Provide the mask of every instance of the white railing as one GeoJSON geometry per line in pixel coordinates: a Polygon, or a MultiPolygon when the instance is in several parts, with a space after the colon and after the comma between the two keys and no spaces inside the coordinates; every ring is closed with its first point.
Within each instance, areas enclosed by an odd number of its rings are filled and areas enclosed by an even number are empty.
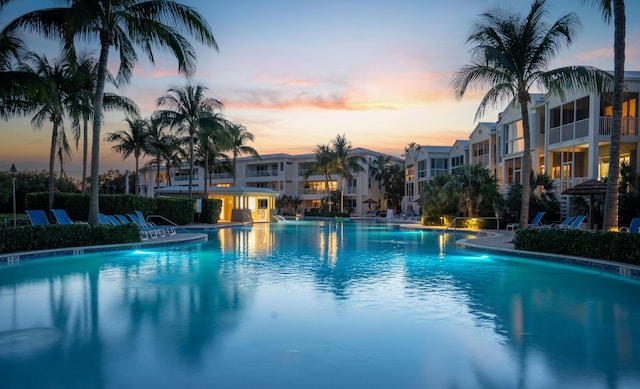
{"type": "Polygon", "coordinates": [[[246,177],[269,177],[278,176],[278,172],[277,170],[274,170],[270,171],[247,171],[246,173],[246,177]]]}
{"type": "MultiPolygon", "coordinates": [[[[621,136],[638,136],[638,118],[634,117],[623,117],[621,125],[621,136]]],[[[610,136],[611,132],[612,122],[612,117],[601,117],[600,122],[599,135],[610,136]]]]}

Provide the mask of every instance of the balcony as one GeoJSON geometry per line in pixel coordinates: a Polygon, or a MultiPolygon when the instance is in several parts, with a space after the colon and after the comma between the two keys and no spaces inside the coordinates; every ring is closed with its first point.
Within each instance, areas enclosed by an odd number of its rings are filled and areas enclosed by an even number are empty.
{"type": "MultiPolygon", "coordinates": [[[[621,125],[621,136],[638,136],[638,118],[634,117],[623,117],[621,125]]],[[[609,136],[611,135],[612,121],[613,121],[611,117],[601,117],[600,122],[599,135],[609,136]]]]}
{"type": "Polygon", "coordinates": [[[550,128],[549,133],[549,144],[553,144],[585,137],[589,136],[588,118],[586,118],[572,123],[568,123],[554,128],[550,128]]]}
{"type": "Polygon", "coordinates": [[[262,170],[258,171],[247,171],[246,173],[246,177],[248,178],[263,177],[277,177],[279,172],[277,171],[279,170],[262,170]]]}

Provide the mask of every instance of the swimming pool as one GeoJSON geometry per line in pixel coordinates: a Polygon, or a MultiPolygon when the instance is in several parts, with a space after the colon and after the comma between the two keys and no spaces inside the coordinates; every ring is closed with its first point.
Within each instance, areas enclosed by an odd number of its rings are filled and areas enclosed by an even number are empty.
{"type": "Polygon", "coordinates": [[[211,233],[209,242],[168,248],[94,254],[37,260],[0,268],[0,377],[3,387],[50,387],[321,388],[469,388],[640,387],[640,282],[578,268],[446,247],[439,233],[392,229],[383,224],[316,222],[296,222],[223,229],[211,233]]]}

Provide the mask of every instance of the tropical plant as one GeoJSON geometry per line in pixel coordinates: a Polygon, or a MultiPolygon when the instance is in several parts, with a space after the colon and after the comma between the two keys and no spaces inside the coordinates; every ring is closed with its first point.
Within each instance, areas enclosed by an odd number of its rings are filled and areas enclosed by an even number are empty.
{"type": "Polygon", "coordinates": [[[174,129],[179,133],[186,133],[189,146],[189,167],[190,167],[188,188],[189,198],[193,197],[194,147],[195,137],[200,129],[206,127],[214,127],[218,125],[219,118],[215,114],[215,110],[221,107],[222,103],[214,98],[205,96],[207,89],[205,86],[198,84],[194,85],[189,82],[186,86],[170,88],[164,96],[158,98],[157,105],[163,109],[156,111],[155,116],[164,124],[169,126],[174,129]]]}
{"type": "Polygon", "coordinates": [[[138,182],[139,160],[142,155],[153,154],[154,150],[150,142],[149,130],[150,124],[149,120],[139,119],[125,119],[128,125],[128,129],[106,134],[105,140],[118,143],[111,147],[115,151],[122,154],[124,160],[133,154],[135,161],[134,195],[138,195],[138,182]]]}
{"type": "Polygon", "coordinates": [[[458,201],[458,207],[464,216],[471,218],[483,216],[487,216],[487,211],[491,212],[492,217],[497,211],[497,205],[501,197],[496,179],[485,166],[480,164],[470,165],[465,164],[454,169],[451,175],[451,179],[442,189],[447,193],[454,194],[458,201]]]}
{"type": "Polygon", "coordinates": [[[606,197],[605,195],[603,229],[613,231],[618,229],[618,183],[620,175],[620,166],[618,162],[620,158],[621,126],[622,122],[622,109],[624,86],[626,23],[626,17],[624,0],[582,0],[587,3],[591,3],[600,9],[607,24],[611,23],[612,15],[614,23],[614,73],[612,107],[612,117],[608,175],[606,197]]]}
{"type": "Polygon", "coordinates": [[[226,130],[227,122],[221,114],[215,114],[212,121],[208,121],[207,125],[203,126],[196,135],[196,151],[198,158],[202,165],[206,176],[204,182],[204,198],[208,198],[208,188],[210,175],[215,164],[215,160],[219,158],[227,158],[221,151],[230,148],[230,139],[229,134],[226,130]]]}
{"type": "Polygon", "coordinates": [[[450,174],[446,173],[435,176],[425,183],[420,198],[420,204],[426,222],[430,224],[439,224],[442,217],[452,218],[458,215],[458,201],[455,193],[451,193],[447,191],[448,186],[452,179],[450,174]]]}
{"type": "Polygon", "coordinates": [[[395,164],[392,164],[389,170],[389,176],[386,189],[385,190],[387,201],[393,209],[397,209],[400,205],[405,189],[405,173],[404,166],[395,164]]]}
{"type": "Polygon", "coordinates": [[[340,211],[344,213],[344,193],[345,179],[353,177],[353,173],[359,172],[364,170],[363,164],[367,163],[364,157],[352,155],[352,147],[351,142],[347,140],[344,134],[340,135],[338,134],[331,142],[332,163],[334,171],[341,176],[341,185],[340,189],[341,193],[340,207],[340,211]]]}
{"type": "Polygon", "coordinates": [[[415,143],[417,142],[411,142],[406,146],[405,147],[402,155],[405,159],[411,152],[420,150],[421,146],[422,145],[415,143]]]}
{"type": "Polygon", "coordinates": [[[20,68],[21,72],[31,72],[37,76],[37,94],[28,93],[22,96],[25,112],[36,112],[31,121],[32,126],[36,129],[41,129],[45,123],[50,123],[52,127],[51,142],[49,156],[49,209],[53,209],[54,201],[54,192],[55,178],[54,169],[56,156],[59,150],[61,156],[69,152],[68,143],[64,129],[64,120],[70,99],[70,92],[71,79],[68,66],[59,58],[50,63],[46,56],[42,56],[35,53],[29,53],[24,57],[24,61],[20,68]]]}
{"type": "MultiPolygon", "coordinates": [[[[575,13],[568,13],[549,26],[542,19],[547,13],[546,0],[535,0],[525,19],[503,10],[495,14],[485,12],[466,41],[475,45],[472,49],[472,61],[457,72],[452,81],[452,85],[458,98],[462,98],[470,87],[489,88],[482,100],[476,113],[476,119],[483,115],[486,107],[509,101],[515,106],[520,105],[524,141],[522,171],[531,171],[531,142],[528,106],[531,100],[529,90],[536,84],[544,86],[550,93],[563,97],[565,92],[576,91],[580,89],[599,92],[611,87],[611,79],[610,75],[596,68],[585,66],[572,66],[548,70],[549,63],[557,54],[560,48],[571,44],[579,21],[575,13]]],[[[520,226],[528,226],[529,204],[529,196],[523,196],[520,217],[520,226]]],[[[530,180],[523,180],[523,193],[530,193],[530,180]]]]}
{"type": "Polygon", "coordinates": [[[236,186],[236,164],[238,156],[245,154],[251,155],[253,157],[259,159],[260,156],[256,149],[247,145],[247,142],[254,141],[254,135],[246,129],[243,125],[234,123],[228,123],[227,130],[229,138],[229,142],[227,150],[231,151],[232,155],[233,177],[233,186],[236,186]]]}
{"type": "MultiPolygon", "coordinates": [[[[325,197],[328,198],[330,193],[329,182],[331,179],[331,174],[333,171],[333,158],[332,151],[328,145],[319,145],[314,149],[315,161],[302,164],[302,168],[305,170],[304,177],[307,181],[310,175],[321,174],[324,179],[324,187],[325,197]]],[[[328,210],[331,211],[331,202],[329,202],[328,210]]]]}
{"type": "MultiPolygon", "coordinates": [[[[529,209],[529,214],[534,214],[543,211],[552,216],[553,215],[559,216],[560,204],[555,194],[554,189],[553,180],[546,174],[532,174],[530,176],[529,209]]],[[[505,213],[518,215],[520,211],[523,194],[523,187],[521,183],[514,182],[509,187],[504,201],[505,213]]]]}
{"type": "MultiPolygon", "coordinates": [[[[391,156],[385,155],[377,155],[375,159],[370,163],[369,170],[371,175],[374,180],[378,181],[383,189],[383,198],[387,199],[387,193],[389,186],[390,176],[392,165],[391,160],[391,156]]],[[[385,211],[388,207],[387,200],[385,200],[385,211]]]]}
{"type": "Polygon", "coordinates": [[[98,77],[96,82],[93,106],[93,130],[91,160],[91,190],[88,221],[92,224],[99,224],[98,180],[99,172],[99,150],[101,138],[101,126],[104,93],[110,49],[112,47],[117,49],[120,62],[117,77],[120,86],[129,82],[134,65],[137,61],[136,46],[146,54],[151,63],[156,63],[152,48],[159,47],[172,53],[177,60],[179,72],[190,75],[195,71],[196,56],[194,46],[182,35],[183,31],[201,43],[217,49],[217,45],[207,22],[195,9],[173,1],[157,0],[65,0],[69,7],[43,9],[30,12],[14,20],[6,28],[7,32],[22,28],[40,33],[46,37],[55,37],[62,40],[65,51],[70,58],[75,58],[74,38],[79,37],[89,41],[98,39],[100,43],[100,52],[98,64],[98,77]]]}

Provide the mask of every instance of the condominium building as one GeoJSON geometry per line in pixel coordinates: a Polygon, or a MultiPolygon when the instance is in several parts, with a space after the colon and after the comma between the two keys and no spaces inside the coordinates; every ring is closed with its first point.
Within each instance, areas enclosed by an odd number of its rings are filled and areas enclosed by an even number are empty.
{"type": "MultiPolygon", "coordinates": [[[[386,210],[383,185],[373,177],[372,165],[377,157],[385,154],[362,148],[354,148],[349,155],[361,158],[362,171],[353,171],[348,178],[332,173],[327,177],[321,174],[309,174],[309,164],[316,160],[316,154],[289,155],[284,153],[263,155],[259,158],[243,157],[237,159],[235,185],[233,185],[233,175],[227,172],[214,171],[206,175],[202,167],[195,167],[193,173],[192,192],[201,197],[204,192],[205,179],[209,188],[240,188],[246,193],[259,190],[263,193],[273,192],[278,196],[286,195],[299,201],[298,210],[316,210],[320,208],[323,199],[332,191],[340,190],[344,194],[341,198],[344,210],[354,216],[369,216],[376,210],[386,210]]],[[[161,166],[159,173],[156,164],[141,169],[139,181],[140,195],[152,197],[157,194],[183,195],[188,192],[189,170],[188,163],[167,169],[161,166]]],[[[391,156],[391,163],[403,166],[404,162],[402,158],[391,156]]],[[[217,198],[221,189],[208,193],[208,198],[217,198]]]]}

